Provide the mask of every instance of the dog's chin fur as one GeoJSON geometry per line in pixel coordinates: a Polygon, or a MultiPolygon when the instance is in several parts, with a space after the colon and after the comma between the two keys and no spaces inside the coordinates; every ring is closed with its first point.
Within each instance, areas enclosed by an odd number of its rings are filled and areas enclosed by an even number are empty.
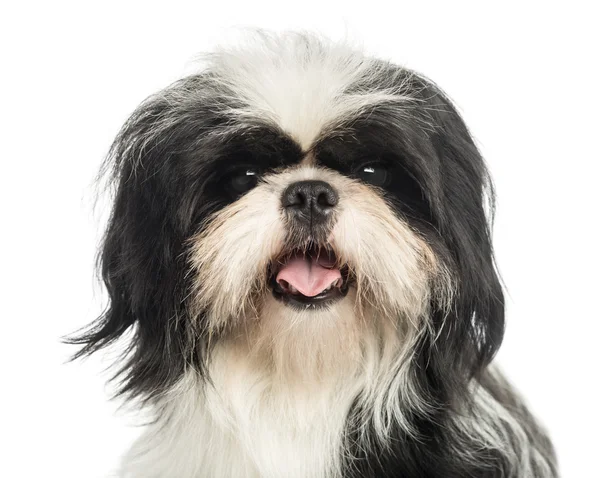
{"type": "Polygon", "coordinates": [[[99,259],[111,303],[106,311],[90,329],[71,340],[84,345],[78,357],[112,344],[128,330],[134,331],[117,373],[122,397],[147,409],[154,418],[124,459],[119,476],[137,478],[258,477],[262,478],[433,477],[556,477],[557,471],[551,444],[516,394],[490,362],[501,343],[504,325],[503,294],[494,265],[487,213],[493,212],[493,194],[485,166],[459,114],[435,84],[414,72],[365,56],[345,45],[298,33],[277,36],[261,33],[243,48],[222,49],[207,58],[206,68],[146,100],[126,123],[110,151],[106,169],[115,190],[115,203],[99,259]],[[344,273],[343,296],[322,306],[294,307],[273,292],[274,271],[289,254],[325,249],[344,273]],[[302,225],[281,202],[287,188],[300,181],[323,181],[334,191],[336,202],[323,224],[302,225]],[[246,169],[259,180],[245,191],[232,191],[232,176],[246,169]],[[387,171],[387,180],[374,184],[360,174],[366,164],[387,171]]]}

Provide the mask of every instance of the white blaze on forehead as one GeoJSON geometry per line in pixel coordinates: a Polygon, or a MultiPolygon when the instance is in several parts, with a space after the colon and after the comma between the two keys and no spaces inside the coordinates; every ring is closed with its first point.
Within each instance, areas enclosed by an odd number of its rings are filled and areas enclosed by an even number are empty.
{"type": "Polygon", "coordinates": [[[234,100],[241,100],[247,106],[231,109],[231,113],[239,118],[262,119],[273,122],[297,141],[304,149],[308,149],[323,130],[378,103],[389,101],[401,102],[409,99],[403,95],[404,85],[398,84],[386,89],[375,89],[373,80],[382,75],[385,64],[365,56],[346,44],[329,42],[296,34],[274,37],[260,35],[255,43],[246,41],[243,46],[218,50],[208,58],[208,70],[215,75],[218,81],[234,93],[234,100]],[[352,93],[346,90],[354,86],[352,93]]]}

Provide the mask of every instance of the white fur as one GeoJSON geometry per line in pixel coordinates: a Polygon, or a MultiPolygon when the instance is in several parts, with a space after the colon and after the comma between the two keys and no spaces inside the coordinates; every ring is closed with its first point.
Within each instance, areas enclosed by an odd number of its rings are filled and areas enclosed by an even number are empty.
{"type": "Polygon", "coordinates": [[[157,423],[148,429],[127,458],[123,476],[142,477],[177,476],[183,478],[226,476],[247,477],[331,478],[339,476],[348,412],[357,399],[367,411],[354,426],[360,429],[371,423],[383,442],[393,422],[407,423],[403,418],[404,410],[427,405],[416,402],[409,375],[410,354],[423,328],[422,320],[427,314],[432,282],[448,279],[438,267],[426,243],[395,215],[376,190],[329,170],[304,165],[265,177],[261,184],[238,201],[218,213],[193,240],[193,270],[197,277],[198,289],[192,300],[193,308],[207,309],[214,332],[227,328],[227,335],[216,343],[210,363],[211,384],[204,387],[192,369],[162,401],[157,423]],[[357,281],[344,300],[322,311],[295,311],[274,300],[265,286],[267,265],[283,245],[286,218],[279,205],[282,190],[294,181],[317,178],[326,180],[339,191],[339,209],[330,240],[341,260],[349,262],[357,281]],[[407,317],[398,324],[398,315],[407,317]]]}
{"type": "Polygon", "coordinates": [[[237,201],[217,213],[203,228],[202,232],[191,240],[193,269],[197,274],[198,287],[193,303],[197,309],[209,311],[209,320],[214,329],[243,318],[260,316],[261,299],[266,295],[267,266],[283,248],[286,235],[286,218],[280,204],[282,191],[291,183],[302,180],[317,179],[327,180],[338,192],[340,197],[336,221],[329,240],[340,260],[350,266],[356,278],[359,303],[356,310],[359,315],[363,305],[374,304],[383,309],[382,315],[395,318],[403,313],[416,325],[428,306],[431,290],[445,291],[439,299],[443,302],[451,292],[451,281],[441,264],[437,263],[429,246],[405,223],[401,221],[376,190],[331,170],[307,166],[302,166],[264,177],[261,184],[237,201]]]}
{"type": "MultiPolygon", "coordinates": [[[[192,310],[206,310],[213,333],[228,329],[228,339],[218,339],[210,369],[211,385],[203,389],[191,370],[162,411],[161,417],[174,415],[162,429],[163,439],[199,443],[196,466],[178,470],[180,477],[238,476],[330,478],[339,476],[348,410],[359,399],[367,412],[354,426],[361,428],[372,422],[382,441],[393,422],[402,421],[404,409],[426,406],[415,402],[408,374],[409,354],[420,333],[434,283],[450,281],[425,242],[400,220],[376,190],[333,171],[311,166],[309,158],[298,167],[264,177],[258,187],[214,216],[192,240],[192,263],[198,286],[191,301],[192,310]],[[274,301],[266,287],[267,265],[283,247],[287,224],[280,206],[281,193],[291,182],[309,179],[327,180],[341,196],[330,241],[340,260],[351,267],[357,283],[345,299],[326,311],[298,313],[274,301]],[[398,325],[398,315],[407,317],[398,325]],[[388,393],[399,388],[403,393],[388,393]]],[[[262,38],[258,47],[222,50],[208,58],[207,70],[243,104],[228,113],[239,122],[259,118],[278,125],[307,149],[323,131],[333,129],[365,109],[383,102],[400,104],[411,101],[403,92],[403,82],[393,82],[389,89],[374,88],[368,83],[382,66],[344,45],[330,44],[324,47],[312,37],[291,36],[280,39],[262,38]]],[[[159,469],[162,453],[151,453],[154,434],[150,429],[137,445],[142,470],[159,469]]],[[[185,458],[171,456],[168,461],[185,462],[185,458]]]]}
{"type": "Polygon", "coordinates": [[[219,50],[207,57],[207,70],[215,74],[221,83],[231,90],[235,100],[243,100],[247,105],[232,110],[230,114],[238,120],[259,118],[273,122],[294,138],[306,151],[321,132],[336,127],[340,121],[346,120],[372,106],[383,102],[401,104],[413,100],[405,94],[404,81],[392,82],[385,87],[374,88],[372,82],[377,76],[384,64],[362,55],[345,43],[335,43],[312,36],[293,34],[273,37],[263,32],[256,43],[250,41],[241,46],[219,50]],[[347,91],[352,85],[353,91],[347,91]]]}
{"type": "MultiPolygon", "coordinates": [[[[256,188],[214,215],[191,241],[191,270],[197,286],[189,299],[192,318],[201,310],[206,312],[211,334],[216,337],[209,365],[209,381],[203,381],[191,367],[177,385],[155,403],[155,422],[148,427],[123,461],[121,476],[129,478],[341,478],[341,464],[347,449],[344,433],[349,425],[359,430],[373,424],[377,438],[385,445],[390,428],[397,423],[410,433],[410,426],[404,416],[407,410],[427,409],[411,381],[410,358],[419,337],[428,331],[429,306],[434,298],[442,309],[450,303],[453,281],[425,241],[396,215],[377,190],[334,172],[307,163],[266,176],[256,188]],[[274,300],[267,288],[267,266],[284,245],[287,224],[280,203],[281,192],[294,181],[321,178],[337,189],[340,199],[330,240],[339,259],[350,266],[357,281],[346,298],[327,309],[318,311],[295,311],[274,300]],[[348,411],[357,400],[366,413],[348,425],[348,411]]],[[[264,119],[278,125],[307,149],[324,130],[335,129],[350,117],[380,102],[410,103],[401,83],[382,89],[371,84],[381,66],[343,45],[323,44],[311,37],[293,35],[275,39],[265,35],[257,47],[222,50],[208,58],[207,69],[241,106],[228,110],[235,121],[264,119]]],[[[510,457],[516,468],[529,477],[531,459],[526,450],[517,456],[496,424],[501,421],[514,432],[525,450],[528,443],[518,422],[482,388],[475,389],[476,416],[457,417],[453,425],[462,433],[471,433],[482,447],[491,447],[510,457]]]]}
{"type": "MultiPolygon", "coordinates": [[[[457,430],[455,448],[457,454],[463,456],[466,461],[470,460],[469,452],[475,442],[480,449],[495,450],[507,458],[506,462],[510,464],[511,468],[508,476],[523,477],[549,477],[554,476],[550,464],[554,460],[543,449],[531,445],[531,438],[527,434],[528,423],[520,421],[515,414],[516,410],[511,410],[509,406],[501,403],[493,397],[491,393],[479,384],[473,382],[471,388],[474,398],[472,411],[464,409],[464,413],[454,415],[454,424],[457,430]],[[470,445],[461,446],[460,436],[468,436],[470,445]]],[[[523,407],[521,400],[509,386],[497,367],[491,365],[487,371],[493,378],[497,385],[506,387],[505,392],[513,396],[513,401],[523,407]]]]}
{"type": "Polygon", "coordinates": [[[383,388],[376,377],[386,374],[395,351],[379,352],[379,343],[386,343],[395,348],[400,346],[393,329],[355,321],[350,300],[334,312],[294,312],[271,299],[267,302],[263,323],[247,334],[241,329],[216,346],[210,368],[211,385],[204,385],[193,370],[189,370],[180,383],[163,398],[157,414],[158,421],[147,429],[125,460],[122,476],[134,478],[176,476],[182,478],[220,477],[303,478],[339,478],[347,414],[352,404],[362,391],[371,389],[371,396],[383,388]]]}

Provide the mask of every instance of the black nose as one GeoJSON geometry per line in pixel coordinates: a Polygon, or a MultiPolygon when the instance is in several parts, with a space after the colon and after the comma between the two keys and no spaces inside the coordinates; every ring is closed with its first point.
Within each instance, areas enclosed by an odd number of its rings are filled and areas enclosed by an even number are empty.
{"type": "Polygon", "coordinates": [[[312,225],[324,222],[329,216],[338,203],[338,193],[326,182],[318,180],[306,180],[294,183],[287,187],[282,196],[282,205],[298,220],[312,225]]]}

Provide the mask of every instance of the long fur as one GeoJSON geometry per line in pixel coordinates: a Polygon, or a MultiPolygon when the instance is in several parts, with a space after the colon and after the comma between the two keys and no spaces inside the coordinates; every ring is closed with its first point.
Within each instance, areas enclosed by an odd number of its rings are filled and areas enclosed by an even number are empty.
{"type": "Polygon", "coordinates": [[[115,190],[114,206],[101,253],[101,271],[111,302],[102,317],[72,342],[84,345],[78,356],[92,353],[117,341],[127,330],[133,332],[117,373],[121,395],[150,411],[153,420],[122,462],[121,477],[261,477],[320,478],[353,477],[558,477],[551,443],[491,361],[503,340],[504,300],[493,257],[488,216],[493,213],[493,192],[485,165],[462,119],[445,95],[429,80],[409,70],[364,55],[346,45],[300,34],[271,35],[262,33],[245,47],[222,49],[207,57],[206,68],[147,99],[127,121],[111,149],[106,168],[115,190]],[[296,310],[275,299],[269,289],[269,268],[287,252],[316,246],[333,249],[340,266],[348,267],[352,283],[346,298],[322,310],[296,310]],[[285,188],[298,180],[325,180],[339,194],[339,204],[320,235],[306,236],[279,204],[285,188]],[[261,173],[257,186],[240,197],[231,194],[226,184],[235,168],[253,168],[261,173]],[[374,160],[388,168],[391,180],[377,188],[356,178],[357,168],[374,160]]]}

